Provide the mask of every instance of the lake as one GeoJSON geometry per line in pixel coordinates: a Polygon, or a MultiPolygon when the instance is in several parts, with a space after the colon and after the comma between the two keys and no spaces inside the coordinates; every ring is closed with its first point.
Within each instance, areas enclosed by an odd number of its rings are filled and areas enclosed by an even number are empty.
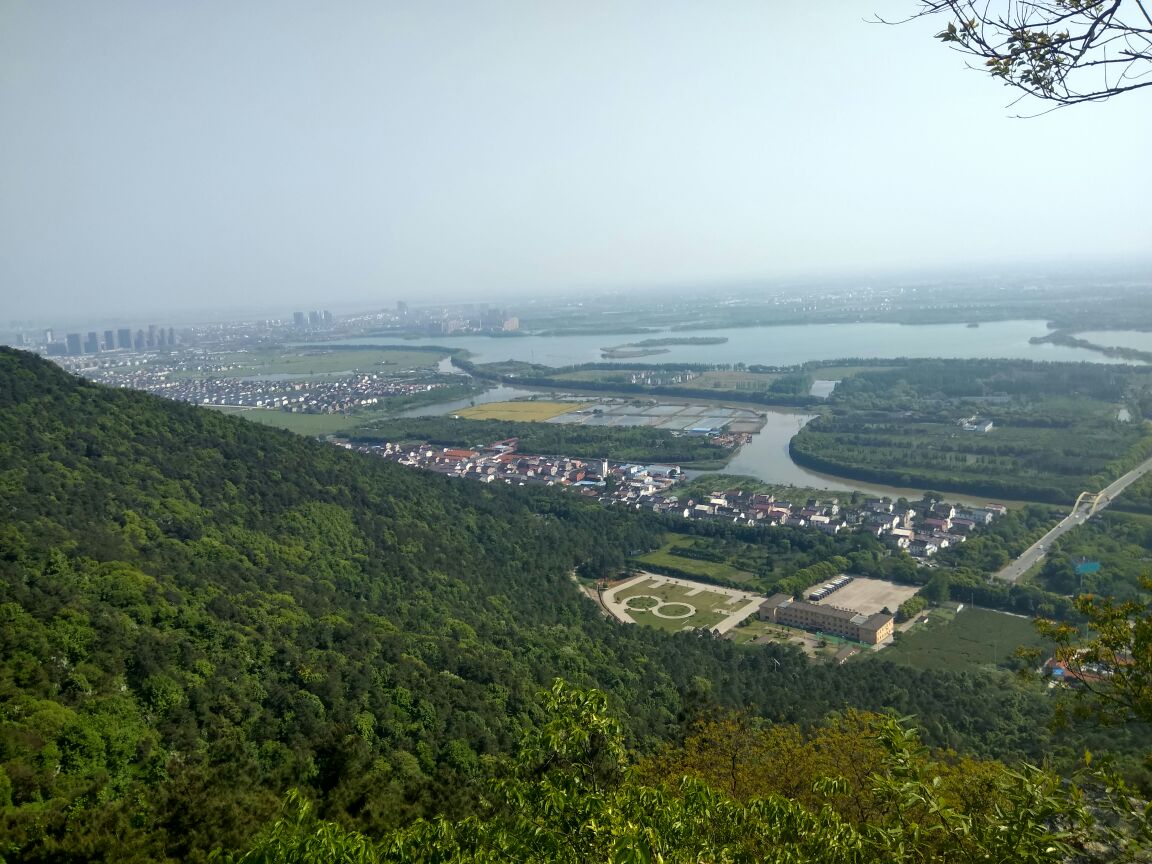
{"type": "MultiPolygon", "coordinates": [[[[793,365],[812,360],[911,357],[1000,358],[1060,361],[1116,362],[1091,351],[1060,345],[1029,343],[1029,338],[1048,334],[1046,322],[1039,320],[987,322],[975,328],[960,324],[909,325],[876,323],[791,325],[668,333],[672,337],[704,336],[728,338],[725,344],[668,346],[668,353],[637,359],[636,363],[693,363],[793,365]]],[[[559,367],[601,361],[601,349],[637,339],[657,337],[654,332],[638,336],[602,335],[491,337],[471,335],[401,339],[385,337],[358,337],[339,340],[343,344],[415,346],[437,345],[468,350],[474,363],[517,360],[559,367]]]]}
{"type": "MultiPolygon", "coordinates": [[[[1028,339],[1048,332],[1044,321],[1008,321],[987,323],[974,328],[963,325],[906,325],[866,323],[743,328],[701,331],[701,335],[728,337],[726,344],[669,346],[670,352],[636,362],[759,363],[766,365],[793,365],[807,361],[846,358],[932,357],[1032,359],[1054,361],[1113,362],[1092,351],[1048,344],[1034,345],[1028,339]]],[[[833,490],[857,490],[880,496],[919,498],[924,490],[865,483],[813,472],[794,464],[787,449],[791,437],[815,415],[787,410],[769,410],[756,406],[766,412],[767,424],[732,460],[722,473],[748,475],[766,482],[833,490]]],[[[651,333],[642,337],[598,336],[567,336],[494,338],[479,336],[446,337],[400,340],[371,337],[341,340],[342,344],[444,345],[469,350],[475,363],[514,359],[557,366],[600,361],[600,348],[636,338],[651,338],[651,333]]],[[[411,409],[400,416],[450,415],[470,405],[530,396],[534,391],[500,386],[473,397],[411,409]]],[[[948,493],[949,500],[982,504],[984,499],[948,493]]],[[[458,372],[447,359],[440,362],[440,372],[458,372]]],[[[714,472],[687,472],[692,476],[714,472]]],[[[834,382],[822,382],[827,389],[834,382]]]]}

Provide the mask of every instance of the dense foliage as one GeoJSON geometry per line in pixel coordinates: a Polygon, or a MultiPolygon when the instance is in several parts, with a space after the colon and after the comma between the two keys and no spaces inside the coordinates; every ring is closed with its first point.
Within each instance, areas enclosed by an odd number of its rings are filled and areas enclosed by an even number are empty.
{"type": "Polygon", "coordinates": [[[1089,521],[1077,526],[1055,542],[1040,571],[1038,581],[1049,590],[1064,594],[1088,594],[1107,595],[1119,600],[1137,599],[1147,593],[1140,580],[1149,570],[1152,563],[1152,522],[1146,516],[1136,516],[1115,512],[1109,507],[1089,521]]]}
{"type": "Polygon", "coordinates": [[[1000,677],[907,670],[894,674],[884,662],[849,670],[808,666],[798,653],[611,624],[573,588],[571,573],[610,574],[633,552],[658,545],[665,527],[653,518],[601,508],[555,490],[492,489],[425,474],[195,407],[80,382],[37,357],[4,349],[0,354],[0,825],[6,858],[30,861],[201,859],[210,847],[236,848],[274,812],[286,789],[298,787],[320,802],[320,815],[372,832],[388,831],[420,815],[474,813],[483,779],[534,720],[533,692],[556,675],[604,688],[615,707],[627,706],[624,731],[633,746],[645,751],[678,734],[685,718],[708,703],[744,706],[772,720],[808,723],[846,705],[919,715],[929,742],[1003,756],[1039,756],[1052,747],[1045,699],[1000,677]]]}
{"type": "Polygon", "coordinates": [[[795,727],[759,728],[736,717],[702,725],[688,740],[635,769],[627,763],[618,723],[610,714],[603,694],[570,689],[558,681],[544,696],[549,721],[524,740],[517,758],[508,762],[492,789],[482,818],[425,822],[375,839],[318,821],[298,795],[289,800],[290,814],[268,827],[246,854],[228,864],[360,862],[600,862],[775,862],[779,864],[838,864],[993,861],[1008,864],[1141,860],[1149,845],[1147,824],[1116,783],[1090,797],[1047,771],[1028,767],[1014,772],[995,762],[929,756],[913,734],[893,719],[851,713],[810,735],[795,727]]]}
{"type": "Polygon", "coordinates": [[[842,381],[829,399],[829,411],[805,426],[791,441],[791,455],[801,465],[828,473],[903,486],[928,486],[945,491],[960,491],[1011,499],[1071,503],[1082,490],[1094,491],[1152,454],[1152,439],[1142,414],[1151,380],[1148,369],[1097,364],[1039,363],[1028,361],[928,360],[889,370],[868,371],[842,381]],[[964,430],[963,420],[978,417],[993,420],[994,428],[988,432],[964,430]],[[1130,421],[1120,419],[1120,407],[1129,409],[1130,421]]]}

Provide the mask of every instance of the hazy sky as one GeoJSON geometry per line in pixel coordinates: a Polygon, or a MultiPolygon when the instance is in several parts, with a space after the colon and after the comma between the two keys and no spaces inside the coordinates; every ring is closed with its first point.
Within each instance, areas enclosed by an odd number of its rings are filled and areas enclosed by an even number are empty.
{"type": "Polygon", "coordinates": [[[363,2],[0,0],[0,324],[12,318],[185,308],[374,305],[620,285],[958,265],[989,266],[1015,259],[1123,259],[1152,249],[1152,94],[1147,91],[1026,121],[1009,119],[1011,91],[975,72],[931,37],[940,21],[891,28],[863,22],[873,11],[894,17],[914,9],[914,0],[798,3],[722,0],[363,2]]]}

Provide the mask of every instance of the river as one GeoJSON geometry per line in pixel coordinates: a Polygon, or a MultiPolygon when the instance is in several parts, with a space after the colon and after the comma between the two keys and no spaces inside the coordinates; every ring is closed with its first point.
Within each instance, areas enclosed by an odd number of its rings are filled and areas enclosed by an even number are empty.
{"type": "MultiPolygon", "coordinates": [[[[777,409],[767,409],[766,423],[762,430],[751,439],[723,469],[716,471],[685,470],[685,474],[690,478],[714,474],[744,475],[754,477],[768,483],[838,491],[853,490],[880,497],[919,499],[926,490],[889,486],[847,479],[811,471],[796,464],[790,456],[789,441],[801,427],[817,415],[777,409]]],[[[957,493],[942,493],[949,501],[977,505],[985,504],[989,498],[969,496],[957,493]]],[[[1006,505],[1020,502],[1000,501],[1006,505]]]]}
{"type": "MultiPolygon", "coordinates": [[[[637,360],[641,363],[682,362],[792,365],[807,361],[843,358],[927,357],[990,358],[1114,362],[1086,350],[1050,344],[1032,345],[1028,338],[1048,332],[1044,321],[1007,321],[987,323],[975,328],[962,325],[841,324],[743,328],[701,331],[702,335],[727,337],[729,341],[719,345],[669,346],[671,352],[637,360]]],[[[861,482],[810,471],[792,462],[787,445],[793,435],[816,415],[788,410],[769,410],[756,406],[766,414],[766,426],[731,460],[721,473],[752,476],[765,482],[832,490],[856,490],[879,496],[918,498],[925,491],[861,482]]],[[[491,338],[480,336],[448,337],[401,340],[371,337],[341,340],[343,344],[441,345],[468,350],[474,363],[513,359],[558,366],[600,361],[600,348],[650,336],[572,336],[491,338]]],[[[471,397],[410,409],[399,416],[427,416],[451,414],[471,405],[520,398],[537,392],[502,385],[471,397]]],[[[987,500],[948,492],[949,500],[978,504],[987,500]]],[[[463,374],[445,358],[438,367],[441,373],[463,374]]],[[[686,472],[691,476],[718,472],[686,472]]]]}

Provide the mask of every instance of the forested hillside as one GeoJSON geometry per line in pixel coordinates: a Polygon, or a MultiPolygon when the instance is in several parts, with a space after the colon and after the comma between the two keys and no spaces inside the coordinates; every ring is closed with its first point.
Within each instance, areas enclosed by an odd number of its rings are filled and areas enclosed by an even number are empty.
{"type": "Polygon", "coordinates": [[[661,543],[660,525],[550,490],[495,489],[431,476],[191,406],[87,384],[30,355],[0,348],[0,856],[12,861],[202,860],[211,847],[240,849],[294,786],[318,802],[319,815],[374,833],[438,812],[455,818],[474,812],[481,781],[535,720],[534,693],[557,676],[602,688],[623,720],[628,746],[644,753],[681,734],[687,718],[710,704],[741,706],[772,720],[811,723],[846,705],[916,715],[928,742],[1011,759],[1078,747],[1076,740],[1054,741],[1044,727],[1048,702],[1007,678],[914,671],[873,662],[849,669],[809,666],[798,653],[611,624],[571,585],[571,572],[612,573],[629,554],[661,543]]]}

